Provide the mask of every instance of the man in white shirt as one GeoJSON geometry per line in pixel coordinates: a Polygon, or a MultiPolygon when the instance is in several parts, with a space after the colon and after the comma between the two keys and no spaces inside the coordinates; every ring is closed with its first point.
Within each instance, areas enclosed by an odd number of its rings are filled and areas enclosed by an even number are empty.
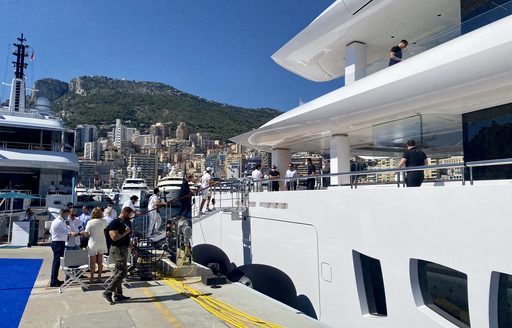
{"type": "Polygon", "coordinates": [[[135,204],[138,200],[139,199],[138,196],[134,195],[132,195],[129,200],[124,203],[121,209],[121,212],[123,208],[127,207],[131,208],[134,213],[136,212],[135,205],[135,204]]]}
{"type": "MultiPolygon", "coordinates": [[[[298,177],[298,174],[296,170],[294,165],[291,163],[288,164],[288,169],[285,174],[285,178],[296,178],[298,177]]],[[[287,191],[288,190],[296,190],[297,182],[297,180],[295,179],[287,179],[286,182],[287,191]]]]}
{"type": "Polygon", "coordinates": [[[159,207],[165,207],[166,203],[160,201],[160,192],[159,188],[155,188],[152,195],[149,200],[148,205],[149,224],[147,232],[147,238],[157,233],[160,228],[161,224],[161,217],[159,213],[159,207]]]}
{"type": "Polygon", "coordinates": [[[252,178],[254,182],[254,191],[258,192],[261,191],[262,191],[262,184],[261,180],[263,180],[263,175],[261,171],[261,166],[259,163],[252,172],[252,178]]]}
{"type": "Polygon", "coordinates": [[[51,274],[50,287],[59,287],[64,282],[58,280],[58,276],[60,264],[60,258],[64,256],[65,244],[68,239],[68,236],[76,237],[76,233],[69,231],[69,227],[65,223],[64,218],[70,213],[69,209],[65,208],[60,211],[60,215],[53,220],[50,228],[51,240],[51,247],[54,255],[52,265],[51,274]]]}
{"type": "Polygon", "coordinates": [[[200,180],[201,186],[200,185],[201,191],[202,200],[201,202],[199,211],[200,215],[206,201],[206,208],[207,212],[212,210],[209,208],[211,197],[211,187],[210,189],[212,176],[211,177],[212,168],[207,166],[206,171],[203,175],[200,180]]]}
{"type": "Polygon", "coordinates": [[[81,228],[82,222],[77,218],[76,217],[76,213],[74,209],[71,209],[69,213],[68,219],[65,222],[67,225],[70,232],[76,234],[76,236],[69,236],[66,242],[65,247],[66,250],[78,250],[80,247],[80,238],[79,236],[81,228]]]}

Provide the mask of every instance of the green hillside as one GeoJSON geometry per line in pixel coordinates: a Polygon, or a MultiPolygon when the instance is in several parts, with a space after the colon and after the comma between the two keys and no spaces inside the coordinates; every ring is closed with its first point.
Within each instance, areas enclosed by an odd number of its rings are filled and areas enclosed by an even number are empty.
{"type": "Polygon", "coordinates": [[[210,101],[181,91],[162,83],[127,81],[95,76],[93,77],[79,77],[72,80],[66,89],[64,82],[52,79],[37,80],[35,88],[39,90],[38,96],[44,96],[52,100],[52,110],[62,117],[67,126],[73,128],[79,124],[93,124],[97,125],[114,124],[117,118],[122,119],[126,125],[143,129],[156,122],[172,122],[171,129],[184,120],[193,132],[199,132],[208,133],[211,138],[226,140],[236,135],[260,126],[282,113],[269,108],[255,109],[248,109],[210,101]]]}

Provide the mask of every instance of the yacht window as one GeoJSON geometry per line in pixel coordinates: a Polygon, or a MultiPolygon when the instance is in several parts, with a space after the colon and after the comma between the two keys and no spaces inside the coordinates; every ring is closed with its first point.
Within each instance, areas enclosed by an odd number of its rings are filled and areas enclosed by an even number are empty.
{"type": "Polygon", "coordinates": [[[417,261],[418,269],[418,280],[424,304],[431,309],[451,322],[459,327],[470,327],[467,285],[467,275],[463,273],[436,263],[420,260],[417,261]]]}
{"type": "Polygon", "coordinates": [[[384,285],[380,261],[376,259],[357,252],[353,250],[353,254],[355,269],[358,292],[360,299],[363,314],[370,314],[378,316],[387,316],[387,310],[384,285]]]}
{"type": "Polygon", "coordinates": [[[497,300],[497,315],[498,323],[497,327],[500,328],[512,327],[512,276],[507,274],[499,273],[498,285],[497,300]]]}

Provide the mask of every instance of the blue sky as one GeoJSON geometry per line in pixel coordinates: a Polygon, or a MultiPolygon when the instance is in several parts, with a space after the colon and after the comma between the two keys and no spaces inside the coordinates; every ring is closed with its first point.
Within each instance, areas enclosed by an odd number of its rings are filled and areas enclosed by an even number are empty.
{"type": "MultiPolygon", "coordinates": [[[[183,91],[216,101],[250,108],[269,107],[284,111],[297,107],[300,99],[308,101],[341,86],[343,81],[339,79],[324,83],[311,82],[286,71],[271,60],[270,56],[328,7],[335,0],[154,0],[150,1],[120,0],[37,0],[1,0],[0,5],[0,80],[8,83],[12,78],[11,59],[11,45],[22,31],[35,51],[35,60],[26,73],[29,85],[39,78],[53,77],[67,82],[75,77],[85,75],[99,75],[141,81],[156,81],[171,85],[183,91]]],[[[3,86],[0,95],[3,102],[8,96],[8,87],[3,86]]]]}

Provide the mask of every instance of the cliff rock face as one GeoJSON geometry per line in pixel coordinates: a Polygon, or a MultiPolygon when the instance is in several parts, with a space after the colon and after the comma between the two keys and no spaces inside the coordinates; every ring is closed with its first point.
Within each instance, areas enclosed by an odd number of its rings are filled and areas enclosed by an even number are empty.
{"type": "Polygon", "coordinates": [[[36,89],[32,92],[31,99],[34,100],[38,97],[47,97],[51,102],[61,97],[68,92],[68,83],[60,81],[56,79],[50,78],[46,78],[48,79],[44,79],[36,81],[34,85],[34,89],[36,89]]]}
{"type": "Polygon", "coordinates": [[[87,96],[87,91],[83,88],[82,83],[82,78],[74,78],[76,79],[72,79],[69,84],[69,92],[71,92],[81,96],[87,96]]]}
{"type": "Polygon", "coordinates": [[[157,122],[169,122],[169,128],[175,130],[180,122],[185,122],[191,133],[199,132],[208,133],[210,137],[225,140],[260,126],[277,116],[281,113],[270,108],[250,109],[215,102],[181,91],[163,83],[153,82],[120,80],[101,76],[82,76],[71,80],[68,87],[67,83],[52,79],[39,80],[35,83],[41,91],[37,96],[44,95],[52,101],[52,110],[60,116],[69,127],[73,128],[79,124],[86,124],[105,125],[114,124],[116,119],[120,119],[130,126],[144,129],[157,122]]]}

